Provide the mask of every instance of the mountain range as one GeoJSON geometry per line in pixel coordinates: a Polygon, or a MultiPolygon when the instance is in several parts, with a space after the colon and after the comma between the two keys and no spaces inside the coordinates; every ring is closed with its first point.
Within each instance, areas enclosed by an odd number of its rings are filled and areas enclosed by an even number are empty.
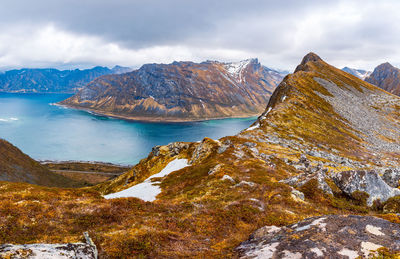
{"type": "Polygon", "coordinates": [[[6,71],[0,74],[0,92],[36,93],[74,93],[96,78],[103,75],[124,73],[132,70],[126,67],[116,66],[112,69],[98,66],[93,68],[81,70],[80,69],[70,70],[60,70],[52,68],[39,69],[33,68],[26,68],[6,71]]]}
{"type": "Polygon", "coordinates": [[[131,72],[118,75],[108,75],[97,78],[91,82],[75,95],[59,103],[65,106],[92,111],[96,113],[127,119],[153,121],[177,121],[200,120],[233,117],[246,117],[259,115],[264,109],[273,91],[283,78],[285,74],[270,69],[260,64],[257,59],[249,59],[234,63],[225,63],[214,61],[209,61],[200,63],[186,62],[174,62],[170,64],[146,64],[139,69],[131,72]]]}

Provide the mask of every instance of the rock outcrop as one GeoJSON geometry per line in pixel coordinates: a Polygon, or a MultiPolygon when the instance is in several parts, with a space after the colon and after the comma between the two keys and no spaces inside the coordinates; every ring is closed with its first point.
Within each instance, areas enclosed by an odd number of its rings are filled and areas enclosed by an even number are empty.
{"type": "Polygon", "coordinates": [[[146,64],[136,71],[120,75],[112,75],[100,77],[89,84],[74,96],[61,102],[60,104],[79,109],[86,109],[98,113],[128,119],[154,121],[180,121],[201,120],[230,117],[245,117],[259,115],[264,109],[277,84],[281,81],[284,75],[261,65],[256,58],[234,63],[225,63],[210,61],[201,63],[185,62],[175,62],[171,64],[146,64]]]}
{"type": "Polygon", "coordinates": [[[263,227],[252,234],[248,241],[243,242],[237,249],[240,258],[286,258],[290,259],[313,258],[347,258],[351,259],[360,258],[369,258],[383,252],[400,255],[400,225],[378,218],[365,216],[345,215],[331,215],[325,216],[309,218],[292,225],[283,227],[269,226],[263,227]]]}

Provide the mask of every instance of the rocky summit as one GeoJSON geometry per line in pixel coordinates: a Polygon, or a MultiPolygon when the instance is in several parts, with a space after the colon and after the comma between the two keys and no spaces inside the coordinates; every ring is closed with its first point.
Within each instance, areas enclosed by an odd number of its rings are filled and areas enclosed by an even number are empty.
{"type": "Polygon", "coordinates": [[[292,225],[282,227],[268,226],[259,229],[251,235],[248,241],[243,242],[237,249],[240,258],[285,258],[289,259],[314,258],[346,258],[350,259],[361,258],[370,258],[378,256],[374,258],[384,258],[385,251],[400,251],[400,225],[378,218],[366,216],[344,215],[331,215],[325,216],[309,218],[292,225]]]}
{"type": "Polygon", "coordinates": [[[391,65],[390,63],[386,62],[376,67],[372,73],[372,74],[365,78],[365,82],[366,81],[379,87],[391,93],[396,95],[400,95],[400,69],[397,68],[391,65]]]}
{"type": "Polygon", "coordinates": [[[217,140],[206,138],[199,142],[180,142],[154,147],[151,153],[126,173],[93,187],[77,189],[58,189],[4,182],[0,183],[0,215],[9,214],[13,217],[0,217],[3,227],[0,236],[0,243],[75,243],[80,241],[83,228],[88,231],[98,249],[100,258],[216,258],[255,257],[260,254],[267,258],[311,258],[319,256],[329,258],[354,258],[371,253],[392,258],[399,255],[398,223],[400,223],[399,168],[400,159],[399,98],[346,72],[331,66],[313,52],[305,56],[293,74],[286,76],[273,93],[261,116],[248,128],[233,136],[228,136],[217,140]],[[24,192],[29,187],[29,196],[24,192]]]}
{"type": "Polygon", "coordinates": [[[225,63],[210,61],[201,63],[185,62],[175,62],[171,64],[148,64],[133,72],[120,75],[110,75],[101,77],[93,81],[74,96],[60,103],[70,107],[89,110],[98,113],[127,119],[153,121],[181,121],[214,119],[218,118],[255,116],[260,114],[264,109],[273,91],[283,78],[283,74],[265,67],[260,64],[256,58],[233,63],[225,63]]]}

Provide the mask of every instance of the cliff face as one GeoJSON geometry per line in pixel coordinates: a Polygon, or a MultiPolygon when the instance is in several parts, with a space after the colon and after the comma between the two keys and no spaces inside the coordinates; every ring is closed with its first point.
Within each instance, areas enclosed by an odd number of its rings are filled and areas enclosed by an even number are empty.
{"type": "Polygon", "coordinates": [[[73,187],[76,183],[69,179],[51,172],[39,163],[20,151],[20,150],[8,142],[4,140],[0,139],[0,181],[19,182],[24,182],[34,184],[47,186],[66,187],[73,187]]]}
{"type": "Polygon", "coordinates": [[[120,75],[103,76],[93,81],[74,96],[60,103],[61,104],[77,108],[87,109],[104,114],[131,119],[161,121],[177,121],[210,119],[215,118],[252,116],[260,114],[263,110],[276,86],[284,76],[261,65],[256,59],[233,63],[207,62],[200,63],[184,62],[176,62],[167,65],[161,64],[148,64],[133,72],[120,75]]]}
{"type": "Polygon", "coordinates": [[[383,63],[375,68],[373,72],[370,76],[366,77],[365,81],[366,81],[379,87],[391,93],[396,95],[400,95],[400,69],[397,68],[393,66],[389,63],[383,63]]]}
{"type": "Polygon", "coordinates": [[[98,77],[104,75],[116,73],[122,73],[130,71],[131,69],[117,66],[112,69],[105,67],[95,67],[91,69],[79,70],[80,69],[70,70],[44,69],[29,69],[11,70],[0,74],[0,92],[42,93],[74,93],[76,92],[88,83],[98,77]]]}

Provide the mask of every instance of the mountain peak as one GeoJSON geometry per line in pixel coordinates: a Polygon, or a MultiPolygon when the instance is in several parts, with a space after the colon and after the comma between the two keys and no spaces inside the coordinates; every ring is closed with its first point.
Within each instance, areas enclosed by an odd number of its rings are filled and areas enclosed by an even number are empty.
{"type": "Polygon", "coordinates": [[[302,71],[307,71],[307,63],[310,62],[323,62],[323,60],[316,54],[312,52],[311,52],[304,56],[300,64],[296,67],[295,72],[302,71]]]}

